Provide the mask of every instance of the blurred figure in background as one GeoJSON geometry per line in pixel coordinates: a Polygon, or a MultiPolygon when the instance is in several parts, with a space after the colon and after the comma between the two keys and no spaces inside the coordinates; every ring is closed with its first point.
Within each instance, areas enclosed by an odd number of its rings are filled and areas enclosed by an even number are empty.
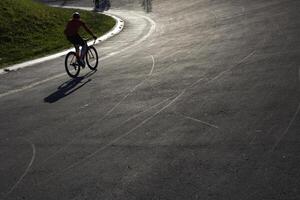
{"type": "Polygon", "coordinates": [[[110,0],[93,0],[93,1],[95,5],[94,10],[97,11],[101,12],[109,10],[111,6],[110,0]]]}
{"type": "Polygon", "coordinates": [[[148,13],[152,11],[152,0],[143,0],[142,3],[142,5],[145,11],[148,13]]]}
{"type": "Polygon", "coordinates": [[[100,0],[93,0],[94,4],[94,8],[95,10],[99,9],[100,4],[100,0]]]}

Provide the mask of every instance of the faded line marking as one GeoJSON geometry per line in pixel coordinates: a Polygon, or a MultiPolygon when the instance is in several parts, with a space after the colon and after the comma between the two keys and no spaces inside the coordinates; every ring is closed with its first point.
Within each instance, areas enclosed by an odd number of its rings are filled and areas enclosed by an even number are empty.
{"type": "Polygon", "coordinates": [[[135,44],[130,45],[127,47],[123,48],[123,49],[116,52],[111,53],[106,56],[105,56],[101,59],[107,59],[105,58],[110,57],[120,53],[128,50],[129,49],[138,45],[147,39],[156,29],[156,23],[150,18],[146,16],[135,13],[132,13],[137,16],[145,19],[149,22],[150,22],[151,26],[149,32],[143,37],[139,40],[134,43],[135,44]]]}
{"type": "MultiPolygon", "coordinates": [[[[249,58],[255,54],[256,50],[253,51],[246,56],[240,61],[236,64],[235,64],[231,67],[221,72],[211,79],[206,82],[205,84],[208,84],[213,81],[221,77],[226,73],[230,71],[234,68],[238,66],[244,62],[245,60],[249,58]]],[[[200,77],[199,79],[186,88],[186,89],[189,88],[193,88],[197,84],[203,80],[208,79],[205,77],[200,77]]]]}
{"type": "MultiPolygon", "coordinates": [[[[104,115],[103,119],[115,110],[128,96],[132,93],[148,79],[146,78],[134,87],[131,89],[129,89],[129,93],[122,98],[113,108],[104,115]]],[[[152,60],[153,58],[153,63],[152,68],[149,74],[147,75],[150,76],[151,76],[154,68],[155,63],[154,58],[151,54],[152,60]]]]}
{"type": "Polygon", "coordinates": [[[109,115],[123,102],[131,93],[132,92],[129,93],[122,98],[116,105],[103,116],[103,119],[102,117],[100,121],[104,119],[105,117],[109,115]]]}
{"type": "MultiPolygon", "coordinates": [[[[64,146],[62,147],[51,155],[44,160],[43,160],[39,166],[43,166],[44,164],[45,163],[52,158],[61,152],[62,152],[68,148],[70,146],[78,139],[83,136],[84,136],[85,133],[81,134],[78,134],[80,135],[74,137],[71,141],[64,146]]],[[[123,102],[131,93],[130,91],[128,94],[127,94],[115,105],[107,112],[106,112],[104,116],[98,120],[98,123],[102,121],[108,116],[123,102]]],[[[90,129],[92,128],[91,126],[90,129]]]]}
{"type": "MultiPolygon", "coordinates": [[[[121,127],[121,126],[135,118],[136,118],[146,112],[147,112],[152,109],[164,103],[173,97],[170,97],[156,104],[141,112],[131,117],[124,121],[118,126],[114,129],[121,127]]],[[[44,160],[39,166],[39,167],[43,166],[44,162],[45,163],[56,155],[69,147],[74,141],[82,136],[83,135],[78,135],[80,136],[75,137],[72,141],[65,146],[60,149],[44,160]]],[[[104,118],[100,119],[100,121],[104,120],[102,119],[104,118]]]]}
{"type": "Polygon", "coordinates": [[[195,121],[200,123],[214,128],[219,129],[219,127],[210,123],[206,122],[203,121],[195,118],[183,115],[182,114],[183,117],[189,119],[193,121],[195,121]]]}
{"type": "Polygon", "coordinates": [[[299,79],[300,81],[300,66],[298,71],[299,79]]]}
{"type": "Polygon", "coordinates": [[[224,71],[219,74],[212,79],[207,82],[207,84],[219,78],[225,74],[226,73],[230,71],[234,68],[238,66],[244,62],[246,60],[255,54],[256,50],[253,51],[249,54],[246,56],[240,61],[236,64],[224,71]]]}
{"type": "Polygon", "coordinates": [[[130,88],[130,93],[134,92],[134,91],[146,81],[146,79],[145,79],[142,81],[131,89],[130,88]]]}
{"type": "MultiPolygon", "coordinates": [[[[135,130],[153,118],[161,112],[172,105],[173,104],[185,93],[188,88],[192,88],[190,87],[196,85],[194,84],[190,85],[192,86],[185,87],[187,88],[181,91],[174,99],[160,110],[153,115],[146,119],[135,127],[129,131],[117,138],[107,144],[98,150],[93,153],[89,155],[83,159],[69,166],[59,173],[54,174],[44,181],[43,181],[39,184],[46,183],[51,180],[51,179],[80,164],[84,161],[90,158],[99,152],[100,152],[108,147],[112,144],[119,140],[128,135],[135,130]]],[[[206,83],[207,84],[212,81],[215,80],[223,75],[224,73],[229,71],[243,62],[248,58],[252,56],[255,53],[255,49],[254,51],[245,57],[237,64],[226,70],[222,72],[206,83]]],[[[203,77],[196,81],[196,83],[203,79],[203,77]]]]}
{"type": "Polygon", "coordinates": [[[148,112],[150,110],[151,110],[156,107],[164,103],[172,98],[173,97],[170,97],[156,104],[141,112],[129,118],[121,123],[120,126],[117,127],[121,127],[121,126],[129,121],[133,120],[132,119],[136,118],[142,114],[148,112]]]}
{"type": "Polygon", "coordinates": [[[59,74],[55,76],[45,79],[41,81],[36,82],[26,86],[22,87],[18,89],[11,90],[7,92],[0,94],[0,98],[13,94],[29,89],[30,89],[39,85],[55,79],[63,76],[67,74],[66,73],[62,73],[60,74],[59,74]]]}
{"type": "Polygon", "coordinates": [[[182,96],[185,91],[183,91],[178,95],[169,103],[151,116],[141,122],[133,128],[122,135],[116,138],[99,149],[95,151],[91,154],[87,156],[81,160],[71,165],[70,165],[61,171],[52,175],[48,176],[50,177],[46,179],[38,184],[39,185],[46,183],[56,177],[77,166],[86,161],[98,153],[104,150],[113,144],[117,142],[123,138],[127,136],[140,127],[152,119],[157,115],[174,103],[180,96],[182,96]]]}
{"type": "Polygon", "coordinates": [[[273,146],[271,150],[271,154],[273,152],[281,141],[288,132],[290,128],[294,122],[300,110],[300,102],[299,104],[296,111],[293,116],[284,132],[280,136],[276,142],[273,146]]]}
{"type": "Polygon", "coordinates": [[[205,77],[201,77],[191,85],[190,88],[192,88],[201,81],[205,79],[205,77]]]}
{"type": "MultiPolygon", "coordinates": [[[[265,135],[269,135],[273,130],[275,127],[276,126],[272,126],[267,132],[262,131],[259,133],[264,133],[265,135]]],[[[249,143],[250,145],[254,145],[255,144],[255,140],[259,137],[256,135],[254,135],[254,136],[249,143]]],[[[256,131],[256,134],[260,132],[256,131]]]]}
{"type": "Polygon", "coordinates": [[[242,12],[245,13],[245,7],[243,5],[242,10],[242,12]]]}
{"type": "MultiPolygon", "coordinates": [[[[206,83],[207,84],[212,81],[215,80],[223,75],[224,73],[229,71],[243,62],[248,58],[254,54],[255,52],[254,50],[253,52],[243,58],[239,63],[228,69],[222,72],[206,83]]],[[[183,90],[173,101],[168,104],[166,108],[170,106],[174,103],[185,93],[188,88],[191,88],[195,86],[195,84],[204,79],[202,77],[196,81],[190,86],[183,90]]],[[[61,149],[53,155],[49,157],[52,157],[62,150],[66,149],[69,146],[73,143],[74,140],[82,136],[80,134],[80,136],[75,138],[66,146],[62,149],[61,149]]],[[[134,87],[134,89],[130,92],[132,92],[141,84],[145,81],[145,80],[143,81],[134,87]]],[[[123,97],[123,99],[117,104],[120,104],[130,93],[123,97]]],[[[100,121],[104,119],[103,117],[100,121]]],[[[117,106],[114,107],[114,108],[115,109],[117,106]]],[[[110,113],[113,111],[109,111],[110,113]]],[[[107,115],[108,114],[104,115],[107,116],[107,115]]],[[[48,160],[47,158],[46,160],[48,160]]]]}
{"type": "MultiPolygon", "coordinates": [[[[117,103],[107,112],[105,114],[98,122],[100,122],[102,121],[114,111],[125,99],[141,85],[148,79],[146,77],[146,79],[142,81],[134,87],[128,91],[130,92],[128,93],[117,103]]],[[[54,157],[54,156],[68,148],[74,141],[84,135],[85,134],[81,135],[81,134],[71,140],[68,144],[61,148],[57,151],[55,152],[43,161],[42,162],[40,165],[41,167],[45,163],[50,159],[54,157]]],[[[148,75],[149,76],[151,75],[154,67],[154,63],[150,72],[148,75]]],[[[126,120],[125,122],[129,121],[135,117],[133,116],[134,117],[129,118],[130,120],[126,120]]],[[[136,116],[140,115],[142,113],[138,113],[140,114],[134,115],[136,116]]],[[[163,101],[159,103],[160,104],[166,100],[163,101]]],[[[151,55],[153,59],[155,58],[151,55]]],[[[152,107],[154,107],[158,105],[158,104],[154,106],[152,107]]],[[[151,106],[150,109],[152,108],[151,106]]]]}
{"type": "Polygon", "coordinates": [[[31,145],[32,151],[32,157],[29,164],[28,165],[25,171],[19,179],[12,187],[7,193],[6,195],[8,195],[13,192],[18,185],[23,179],[26,176],[30,169],[35,159],[36,153],[35,145],[29,140],[22,138],[26,141],[31,145]]]}
{"type": "Polygon", "coordinates": [[[151,55],[153,65],[152,63],[152,67],[150,73],[149,72],[148,76],[151,76],[153,72],[155,65],[155,60],[153,55],[151,55]]]}
{"type": "MultiPolygon", "coordinates": [[[[211,11],[207,11],[212,14],[213,14],[215,19],[216,19],[217,21],[218,17],[215,12],[214,10],[209,10],[211,11]]],[[[215,21],[215,23],[216,23],[216,22],[215,21]]]]}

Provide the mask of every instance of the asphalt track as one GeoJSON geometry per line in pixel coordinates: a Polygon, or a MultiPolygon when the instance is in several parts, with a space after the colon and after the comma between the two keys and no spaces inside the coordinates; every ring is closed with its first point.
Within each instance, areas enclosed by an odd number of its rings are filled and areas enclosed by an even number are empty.
{"type": "MultiPolygon", "coordinates": [[[[300,1],[294,0],[187,0],[183,1],[163,0],[153,0],[152,13],[143,13],[137,1],[115,1],[114,14],[125,20],[125,27],[122,33],[97,46],[100,53],[105,59],[101,60],[101,66],[97,72],[83,71],[80,78],[73,80],[64,75],[63,57],[0,76],[0,164],[0,199],[60,200],[71,199],[224,199],[236,200],[281,199],[285,200],[300,199],[300,158],[299,154],[300,106],[299,84],[300,76],[299,66],[300,62],[300,1]]],[[[81,1],[77,6],[90,6],[90,1],[81,1]]]]}

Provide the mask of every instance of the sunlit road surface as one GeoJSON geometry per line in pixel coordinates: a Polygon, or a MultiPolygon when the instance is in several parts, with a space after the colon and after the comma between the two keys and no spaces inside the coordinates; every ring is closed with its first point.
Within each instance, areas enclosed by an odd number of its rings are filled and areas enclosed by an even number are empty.
{"type": "MultiPolygon", "coordinates": [[[[300,51],[300,1],[292,0],[218,0],[190,0],[180,1],[166,0],[153,0],[151,13],[145,13],[138,3],[126,1],[111,2],[115,9],[111,12],[125,20],[125,27],[122,33],[96,46],[102,58],[99,70],[92,74],[87,68],[81,74],[81,78],[71,80],[64,72],[64,57],[0,76],[0,129],[0,199],[60,200],[75,199],[191,199],[246,200],[275,199],[292,200],[300,199],[300,158],[299,153],[300,113],[299,77],[300,51]]],[[[90,1],[81,1],[77,6],[90,6],[90,1]]]]}

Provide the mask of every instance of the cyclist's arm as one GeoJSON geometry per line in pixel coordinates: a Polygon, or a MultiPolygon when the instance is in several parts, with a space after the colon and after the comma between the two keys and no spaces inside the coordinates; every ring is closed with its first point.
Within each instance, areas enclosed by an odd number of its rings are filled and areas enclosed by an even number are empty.
{"type": "Polygon", "coordinates": [[[92,32],[86,25],[83,21],[82,24],[82,25],[87,32],[92,36],[95,38],[97,37],[92,33],[92,32]]]}

